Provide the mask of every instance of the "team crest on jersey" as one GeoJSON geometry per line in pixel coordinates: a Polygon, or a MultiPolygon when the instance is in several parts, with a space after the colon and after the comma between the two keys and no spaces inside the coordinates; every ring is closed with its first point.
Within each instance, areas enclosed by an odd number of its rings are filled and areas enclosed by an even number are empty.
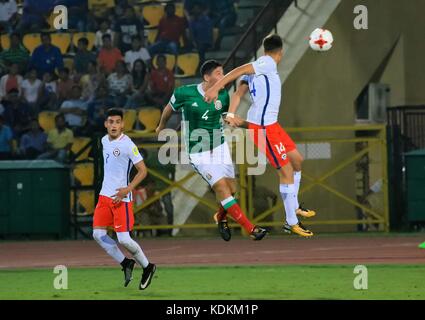
{"type": "Polygon", "coordinates": [[[221,110],[223,106],[222,107],[222,102],[219,100],[218,99],[215,103],[215,109],[217,110],[221,110]]]}
{"type": "Polygon", "coordinates": [[[117,148],[116,147],[113,151],[113,155],[116,157],[118,157],[120,154],[120,150],[117,148]]]}

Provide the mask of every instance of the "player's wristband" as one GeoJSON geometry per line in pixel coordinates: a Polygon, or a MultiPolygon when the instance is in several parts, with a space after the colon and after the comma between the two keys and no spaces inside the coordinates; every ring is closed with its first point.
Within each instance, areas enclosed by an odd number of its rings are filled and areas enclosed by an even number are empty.
{"type": "Polygon", "coordinates": [[[233,113],[228,112],[226,115],[226,117],[231,118],[235,118],[235,114],[233,113]]]}

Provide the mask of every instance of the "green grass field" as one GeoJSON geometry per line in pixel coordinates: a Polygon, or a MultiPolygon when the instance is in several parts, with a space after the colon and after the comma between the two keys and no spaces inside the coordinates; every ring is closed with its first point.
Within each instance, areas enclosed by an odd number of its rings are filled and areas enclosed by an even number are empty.
{"type": "Polygon", "coordinates": [[[150,287],[144,291],[140,291],[137,287],[140,276],[140,269],[135,269],[135,279],[124,289],[122,272],[117,268],[68,268],[68,290],[57,290],[53,288],[54,278],[58,275],[53,273],[53,269],[19,270],[0,270],[0,300],[9,299],[153,299],[191,300],[196,299],[218,300],[233,299],[382,299],[425,299],[425,266],[379,265],[368,265],[368,290],[354,290],[353,281],[357,275],[353,273],[354,266],[279,266],[185,267],[159,267],[150,287]]]}

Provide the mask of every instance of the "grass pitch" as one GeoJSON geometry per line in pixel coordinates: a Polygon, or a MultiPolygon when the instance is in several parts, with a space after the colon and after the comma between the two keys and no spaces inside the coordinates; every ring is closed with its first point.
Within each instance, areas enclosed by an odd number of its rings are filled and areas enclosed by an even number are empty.
{"type": "Polygon", "coordinates": [[[15,299],[75,299],[79,300],[116,299],[194,300],[199,299],[214,300],[237,299],[276,299],[280,300],[295,299],[425,299],[425,265],[368,265],[368,290],[354,290],[353,282],[357,274],[353,274],[354,266],[329,265],[319,266],[234,266],[212,267],[163,267],[159,266],[150,287],[144,291],[137,290],[142,269],[135,269],[133,280],[127,288],[123,288],[123,275],[119,268],[68,268],[68,290],[56,290],[53,285],[56,275],[52,269],[36,269],[0,270],[0,300],[15,299]]]}

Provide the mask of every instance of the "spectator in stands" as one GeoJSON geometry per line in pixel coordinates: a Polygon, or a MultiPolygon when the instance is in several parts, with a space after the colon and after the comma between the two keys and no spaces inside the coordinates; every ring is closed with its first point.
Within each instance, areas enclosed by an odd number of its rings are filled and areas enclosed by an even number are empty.
{"type": "Polygon", "coordinates": [[[11,89],[7,94],[6,98],[3,100],[2,104],[5,108],[4,115],[5,120],[7,124],[11,127],[15,137],[20,138],[24,132],[28,130],[29,128],[31,118],[29,106],[20,100],[19,95],[19,91],[16,89],[11,89]]]}
{"type": "Polygon", "coordinates": [[[89,101],[94,100],[95,93],[98,87],[106,82],[105,76],[97,70],[97,65],[96,61],[92,61],[88,63],[88,73],[81,77],[80,81],[80,85],[83,89],[82,96],[84,100],[89,101]]]}
{"type": "Polygon", "coordinates": [[[186,37],[185,32],[187,25],[186,21],[183,17],[176,16],[175,11],[175,5],[172,3],[168,3],[165,7],[165,15],[160,21],[158,28],[158,32],[157,37],[154,44],[149,47],[149,51],[151,56],[153,56],[159,53],[169,53],[177,55],[178,53],[180,39],[182,36],[186,44],[186,37]]]}
{"type": "Polygon", "coordinates": [[[127,69],[126,65],[124,61],[118,61],[116,65],[115,72],[110,75],[107,79],[108,84],[108,88],[110,96],[114,98],[115,106],[122,108],[126,105],[128,97],[132,92],[132,78],[127,69]]]}
{"type": "Polygon", "coordinates": [[[103,47],[103,36],[106,34],[108,34],[112,37],[111,38],[112,43],[115,43],[115,33],[111,30],[110,26],[110,22],[106,19],[102,19],[100,23],[100,31],[99,29],[96,33],[95,47],[99,50],[103,47]]]}
{"type": "Polygon", "coordinates": [[[57,105],[58,100],[57,91],[57,83],[53,76],[51,72],[45,72],[43,75],[43,79],[39,91],[39,95],[38,110],[57,110],[58,106],[57,105]]]}
{"type": "Polygon", "coordinates": [[[74,83],[73,79],[70,78],[70,70],[67,68],[62,68],[59,72],[59,78],[57,82],[57,93],[59,101],[57,102],[60,104],[64,101],[70,99],[71,97],[71,92],[73,87],[75,83],[74,83]]]}
{"type": "Polygon", "coordinates": [[[114,102],[113,98],[109,96],[108,91],[108,87],[103,85],[102,85],[97,88],[94,100],[91,101],[88,106],[88,119],[91,126],[95,132],[104,132],[104,125],[106,110],[114,106],[114,102]]]}
{"type": "Polygon", "coordinates": [[[19,149],[19,154],[23,157],[27,159],[34,159],[46,151],[47,135],[41,130],[37,119],[32,119],[30,126],[30,131],[24,134],[21,139],[19,149]]]}
{"type": "Polygon", "coordinates": [[[15,63],[20,66],[20,72],[26,69],[29,59],[29,53],[27,49],[22,45],[20,37],[18,33],[13,33],[10,37],[10,48],[1,52],[0,55],[0,64],[9,65],[15,63]]]}
{"type": "Polygon", "coordinates": [[[62,56],[61,52],[59,48],[51,44],[51,36],[44,32],[41,36],[42,44],[35,49],[31,57],[30,63],[30,67],[34,67],[37,71],[39,78],[46,72],[54,73],[56,69],[62,69],[64,65],[62,56]]]}
{"type": "Polygon", "coordinates": [[[42,0],[44,1],[36,0],[24,0],[23,7],[23,14],[20,22],[17,28],[19,31],[24,32],[31,29],[31,32],[38,32],[40,29],[49,27],[47,23],[47,17],[53,8],[55,0],[42,0]]]}
{"type": "Polygon", "coordinates": [[[134,62],[134,65],[132,70],[133,92],[127,103],[126,108],[130,108],[134,109],[138,108],[144,104],[146,100],[146,92],[149,82],[149,78],[148,71],[147,67],[145,63],[142,59],[139,59],[134,62]]]}
{"type": "Polygon", "coordinates": [[[87,38],[82,38],[78,40],[78,50],[74,58],[74,68],[76,73],[80,75],[83,75],[88,73],[88,65],[90,62],[94,62],[96,61],[96,57],[92,52],[88,51],[88,48],[89,42],[87,38]]]}
{"type": "Polygon", "coordinates": [[[5,32],[9,33],[13,31],[18,21],[18,9],[17,4],[15,0],[0,0],[0,32],[5,32]]]}
{"type": "Polygon", "coordinates": [[[4,116],[0,115],[0,160],[7,160],[11,158],[12,154],[12,146],[13,134],[11,129],[7,124],[6,126],[4,116]]]}
{"type": "Polygon", "coordinates": [[[175,83],[173,74],[166,66],[166,57],[163,55],[158,55],[157,59],[157,63],[158,67],[152,70],[150,76],[150,91],[148,95],[148,100],[153,103],[157,106],[162,108],[169,100],[173,92],[175,83]]]}
{"type": "Polygon", "coordinates": [[[59,111],[65,115],[65,119],[68,125],[74,132],[78,134],[83,133],[83,126],[85,125],[87,117],[87,111],[88,107],[87,102],[82,99],[82,88],[78,85],[74,85],[72,88],[71,95],[70,99],[63,102],[59,111]]]}
{"type": "Polygon", "coordinates": [[[109,74],[113,72],[118,61],[123,60],[121,52],[118,48],[112,46],[111,36],[108,33],[102,36],[103,42],[103,46],[99,53],[98,60],[99,68],[106,73],[109,74]]]}
{"type": "Polygon", "coordinates": [[[66,128],[65,118],[63,114],[58,114],[55,119],[56,124],[56,128],[48,132],[47,142],[48,144],[48,151],[40,155],[37,159],[54,159],[60,162],[66,162],[73,142],[74,136],[72,130],[66,128]]]}
{"type": "Polygon", "coordinates": [[[17,89],[20,94],[21,92],[21,88],[23,80],[23,78],[19,73],[19,68],[18,64],[14,63],[9,67],[9,73],[0,78],[0,101],[4,97],[6,96],[7,92],[9,92],[13,89],[17,89]]]}
{"type": "Polygon", "coordinates": [[[30,107],[32,116],[36,116],[39,113],[37,101],[38,103],[40,89],[42,85],[42,81],[37,78],[37,71],[33,68],[28,71],[26,79],[22,83],[21,87],[22,91],[21,95],[21,99],[30,107]]]}
{"type": "Polygon", "coordinates": [[[143,24],[139,18],[137,18],[133,7],[128,6],[125,10],[124,16],[118,20],[115,27],[117,45],[120,49],[122,53],[132,49],[132,37],[138,35],[144,35],[144,28],[143,24]]]}
{"type": "Polygon", "coordinates": [[[205,8],[201,5],[196,2],[192,8],[191,15],[191,19],[189,23],[189,26],[192,40],[199,53],[200,59],[199,65],[201,66],[205,60],[205,54],[207,50],[213,48],[213,26],[212,21],[205,13],[205,8]]]}
{"type": "Polygon", "coordinates": [[[239,0],[210,0],[209,10],[210,16],[213,21],[213,25],[219,29],[219,36],[217,40],[215,45],[217,51],[220,47],[221,40],[223,34],[226,29],[235,26],[236,21],[237,19],[237,15],[235,7],[235,3],[239,2],[239,0]]]}
{"type": "Polygon", "coordinates": [[[139,59],[143,60],[146,65],[150,67],[151,63],[151,57],[148,50],[142,46],[142,42],[140,38],[141,37],[137,35],[132,37],[132,49],[126,52],[125,55],[124,61],[125,61],[129,69],[132,70],[134,62],[139,59]]]}

